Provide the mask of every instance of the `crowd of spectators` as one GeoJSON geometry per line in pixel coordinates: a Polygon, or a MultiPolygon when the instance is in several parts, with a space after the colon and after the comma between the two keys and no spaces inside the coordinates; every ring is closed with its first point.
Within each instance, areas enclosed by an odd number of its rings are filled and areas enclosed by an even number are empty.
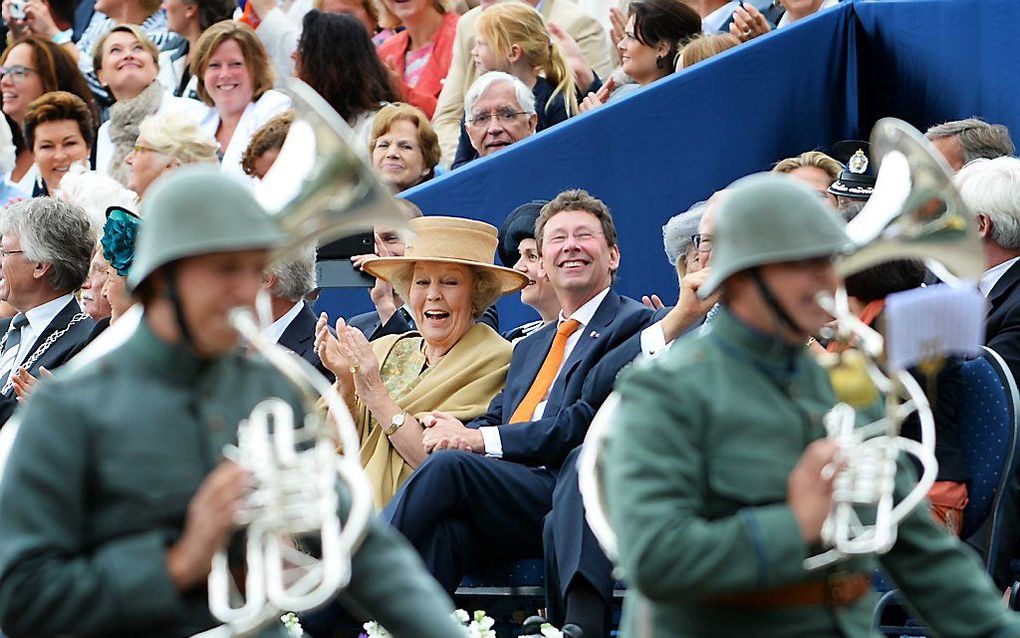
{"type": "MultiPolygon", "coordinates": [[[[636,0],[620,7],[568,0],[482,0],[476,7],[436,0],[250,0],[240,9],[231,0],[111,0],[83,1],[76,14],[53,2],[2,0],[9,42],[0,59],[3,123],[0,127],[0,317],[0,424],[56,369],[74,357],[136,303],[125,285],[151,187],[186,164],[210,164],[251,188],[272,170],[296,116],[283,81],[296,76],[319,94],[350,128],[352,145],[394,195],[595,109],[602,108],[696,64],[835,4],[836,0],[785,0],[766,8],[735,0],[636,0]]],[[[404,199],[416,238],[407,246],[395,228],[375,227],[375,254],[353,257],[354,266],[374,279],[372,312],[347,318],[315,316],[315,255],[312,250],[270,268],[263,277],[274,319],[264,334],[314,364],[351,410],[361,438],[361,455],[381,517],[406,536],[450,595],[471,569],[505,559],[544,557],[548,618],[589,638],[608,637],[614,572],[585,523],[574,464],[588,426],[622,368],[641,354],[652,356],[714,317],[721,297],[697,295],[711,273],[715,217],[729,194],[724,188],[666,222],[661,236],[678,288],[633,301],[612,291],[622,256],[610,208],[584,190],[565,190],[552,199],[519,203],[499,229],[475,220],[423,215],[404,199]],[[515,292],[539,318],[520,326],[500,325],[494,302],[515,292]]],[[[987,268],[979,287],[990,303],[986,341],[1020,375],[1020,164],[1007,128],[975,118],[939,124],[926,131],[976,217],[987,268]]],[[[867,142],[833,142],[775,162],[770,171],[802,182],[848,221],[868,201],[876,181],[867,142]]],[[[868,325],[879,323],[885,295],[922,285],[926,274],[918,262],[902,262],[846,281],[853,308],[868,325]]],[[[967,481],[951,406],[939,413],[943,472],[932,512],[958,533],[967,481]]],[[[311,635],[329,635],[338,618],[329,609],[306,618],[311,635]]]]}

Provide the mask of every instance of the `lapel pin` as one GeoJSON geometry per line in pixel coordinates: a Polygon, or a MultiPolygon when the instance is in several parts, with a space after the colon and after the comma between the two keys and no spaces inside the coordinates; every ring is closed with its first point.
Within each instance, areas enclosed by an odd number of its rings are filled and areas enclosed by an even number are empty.
{"type": "Polygon", "coordinates": [[[594,339],[599,337],[600,336],[598,332],[596,331],[592,331],[590,334],[590,338],[592,338],[594,339]]]}

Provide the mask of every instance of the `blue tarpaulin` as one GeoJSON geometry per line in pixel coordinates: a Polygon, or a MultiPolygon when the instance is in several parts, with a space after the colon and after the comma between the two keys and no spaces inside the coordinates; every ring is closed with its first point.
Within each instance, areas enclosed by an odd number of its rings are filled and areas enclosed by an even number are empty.
{"type": "MultiPolygon", "coordinates": [[[[622,262],[616,290],[633,297],[655,292],[667,301],[677,298],[676,274],[662,251],[661,226],[672,216],[743,175],[769,169],[776,161],[811,149],[826,150],[838,139],[866,138],[875,119],[888,115],[900,117],[923,129],[933,123],[977,115],[1020,131],[1020,101],[1014,78],[1020,51],[1014,40],[1020,28],[1020,4],[1014,0],[857,0],[848,2],[726,52],[612,104],[580,116],[405,193],[427,213],[472,217],[499,226],[511,208],[535,198],[549,198],[567,188],[584,188],[610,205],[619,232],[622,262]]],[[[325,292],[321,303],[334,317],[371,309],[366,292],[325,292]]],[[[537,316],[513,295],[499,303],[501,324],[505,330],[537,316]]]]}

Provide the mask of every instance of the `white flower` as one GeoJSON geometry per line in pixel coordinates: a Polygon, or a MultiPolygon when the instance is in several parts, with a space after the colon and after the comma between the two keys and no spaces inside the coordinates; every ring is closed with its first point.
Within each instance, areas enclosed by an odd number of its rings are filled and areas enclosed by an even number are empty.
{"type": "Polygon", "coordinates": [[[453,614],[455,620],[461,624],[467,625],[470,619],[470,618],[467,612],[461,609],[457,609],[453,614]]]}
{"type": "Polygon", "coordinates": [[[287,631],[288,635],[294,638],[299,638],[304,635],[303,628],[301,627],[299,619],[295,613],[288,613],[283,615],[280,619],[287,631]]]}

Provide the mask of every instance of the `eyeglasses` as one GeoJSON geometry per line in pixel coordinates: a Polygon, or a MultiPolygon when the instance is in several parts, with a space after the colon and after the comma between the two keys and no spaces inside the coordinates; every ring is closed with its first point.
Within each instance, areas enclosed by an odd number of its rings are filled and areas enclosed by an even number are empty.
{"type": "Polygon", "coordinates": [[[692,243],[696,251],[705,253],[713,251],[713,239],[712,235],[699,233],[691,236],[692,243]]]}
{"type": "MultiPolygon", "coordinates": [[[[604,236],[604,233],[587,231],[580,231],[571,235],[577,243],[586,243],[591,241],[598,236],[604,236]]],[[[568,237],[566,234],[557,234],[547,238],[543,243],[553,246],[561,245],[565,243],[568,237]]]]}
{"type": "Polygon", "coordinates": [[[38,72],[34,69],[23,65],[15,65],[11,66],[0,66],[0,79],[9,75],[10,75],[13,81],[20,82],[24,80],[29,72],[38,72]]]}
{"type": "Polygon", "coordinates": [[[492,118],[497,118],[500,123],[505,124],[512,124],[520,115],[525,115],[528,113],[514,111],[511,109],[505,109],[494,112],[474,114],[471,119],[466,122],[469,127],[480,128],[486,126],[492,118]]]}
{"type": "Polygon", "coordinates": [[[22,250],[8,250],[0,249],[0,259],[4,259],[13,254],[21,254],[25,252],[22,250]]]}
{"type": "Polygon", "coordinates": [[[160,154],[167,154],[162,151],[153,147],[137,144],[133,145],[133,152],[137,154],[145,152],[148,152],[160,154]]]}

